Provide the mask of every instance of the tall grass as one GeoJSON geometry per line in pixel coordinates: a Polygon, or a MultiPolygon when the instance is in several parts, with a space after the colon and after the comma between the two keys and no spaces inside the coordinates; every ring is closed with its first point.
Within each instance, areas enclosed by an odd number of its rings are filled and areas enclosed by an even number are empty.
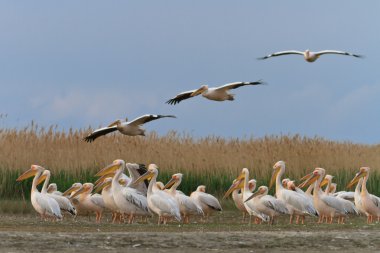
{"type": "Polygon", "coordinates": [[[185,175],[181,188],[187,193],[192,191],[200,184],[205,184],[210,192],[220,194],[227,188],[243,167],[249,168],[253,177],[258,179],[259,184],[267,184],[271,174],[273,164],[279,160],[284,160],[287,164],[286,176],[295,179],[299,178],[316,167],[324,167],[328,173],[334,175],[339,189],[343,188],[361,166],[368,166],[372,168],[369,184],[369,189],[380,196],[379,174],[376,169],[380,167],[380,145],[364,145],[347,142],[336,142],[317,137],[311,138],[302,137],[298,135],[290,136],[269,136],[262,138],[234,139],[227,139],[215,136],[210,136],[202,138],[194,138],[190,135],[171,132],[164,136],[159,136],[153,132],[145,137],[129,137],[117,134],[101,137],[92,143],[87,143],[81,140],[91,129],[60,131],[55,127],[41,128],[33,124],[23,129],[0,129],[0,199],[20,199],[23,194],[28,198],[31,181],[16,184],[15,180],[20,173],[30,168],[30,164],[38,164],[52,171],[52,182],[56,182],[60,190],[66,189],[74,182],[79,181],[83,182],[94,181],[94,173],[116,159],[120,158],[126,161],[146,164],[155,163],[160,167],[159,180],[166,181],[172,173],[181,172],[185,175]]]}

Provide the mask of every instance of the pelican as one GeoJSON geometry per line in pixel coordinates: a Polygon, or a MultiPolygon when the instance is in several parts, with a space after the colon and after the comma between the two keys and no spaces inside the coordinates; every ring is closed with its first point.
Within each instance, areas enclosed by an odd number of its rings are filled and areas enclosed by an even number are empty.
{"type": "Polygon", "coordinates": [[[48,193],[47,189],[47,185],[48,185],[50,180],[51,174],[50,170],[44,170],[37,183],[38,184],[42,183],[44,180],[44,182],[43,186],[41,190],[41,194],[47,194],[49,197],[54,199],[58,204],[61,210],[69,213],[74,216],[76,215],[76,211],[74,207],[71,203],[69,199],[63,196],[51,193],[48,193]]]}
{"type": "MultiPolygon", "coordinates": [[[[312,192],[313,185],[310,185],[306,191],[305,192],[301,189],[297,187],[293,181],[289,179],[284,182],[284,180],[282,180],[282,185],[283,183],[284,188],[288,188],[286,189],[294,191],[300,194],[305,196],[306,197],[310,199],[308,200],[312,202],[312,196],[311,192],[312,192]],[[286,185],[284,187],[284,184],[286,181],[286,185]]],[[[296,217],[296,224],[299,224],[299,220],[301,219],[301,223],[304,224],[305,220],[305,214],[297,214],[296,217]]]]}
{"type": "MultiPolygon", "coordinates": [[[[120,212],[118,207],[115,202],[112,191],[111,182],[112,184],[112,177],[107,177],[102,181],[98,183],[95,187],[95,192],[97,192],[101,191],[101,195],[103,199],[106,208],[110,210],[112,213],[112,223],[114,223],[118,217],[120,212]]],[[[120,179],[119,182],[120,184],[120,179]]]]}
{"type": "Polygon", "coordinates": [[[206,193],[206,186],[202,185],[201,185],[197,187],[196,191],[192,192],[190,196],[202,209],[207,221],[212,212],[217,211],[222,211],[222,208],[219,202],[215,197],[210,194],[206,193]]]}
{"type": "Polygon", "coordinates": [[[57,186],[57,184],[55,183],[50,183],[47,189],[47,193],[49,193],[58,195],[62,196],[62,192],[58,191],[57,186]]]}
{"type": "Polygon", "coordinates": [[[273,224],[274,222],[274,218],[280,215],[281,214],[289,214],[289,212],[285,204],[282,200],[276,199],[275,197],[268,195],[268,187],[264,186],[260,186],[257,191],[244,201],[245,202],[246,202],[252,199],[254,205],[257,212],[265,214],[265,215],[270,217],[269,224],[273,224]]]}
{"type": "MultiPolygon", "coordinates": [[[[244,201],[245,200],[249,198],[252,194],[249,190],[248,181],[249,183],[249,172],[247,168],[243,168],[240,174],[234,181],[235,183],[231,185],[231,186],[227,191],[224,196],[228,196],[232,191],[236,189],[241,188],[241,184],[243,183],[242,192],[243,196],[243,203],[249,215],[250,215],[249,224],[251,224],[251,217],[252,215],[262,220],[263,221],[270,221],[270,217],[266,214],[262,213],[257,210],[253,200],[249,201],[244,201]]],[[[255,221],[258,223],[258,220],[255,221]]]]}
{"type": "Polygon", "coordinates": [[[137,135],[145,136],[145,130],[141,128],[142,125],[148,122],[162,118],[170,117],[171,118],[177,118],[173,115],[160,115],[146,114],[135,119],[129,122],[127,117],[124,122],[119,119],[109,125],[109,126],[98,129],[94,131],[90,134],[84,138],[84,141],[89,142],[93,142],[97,138],[117,130],[121,133],[125,135],[132,136],[139,136],[137,135]]]}
{"type": "Polygon", "coordinates": [[[148,205],[150,210],[159,216],[158,223],[159,226],[162,220],[165,225],[167,220],[171,218],[175,218],[176,220],[181,221],[181,216],[179,207],[177,202],[171,195],[164,191],[157,189],[153,191],[153,187],[157,187],[156,182],[158,174],[158,167],[154,164],[150,164],[148,167],[148,171],[144,174],[139,177],[136,181],[136,183],[140,182],[146,179],[150,179],[147,192],[147,199],[148,205]]]}
{"type": "Polygon", "coordinates": [[[318,216],[317,210],[314,207],[310,199],[306,196],[297,192],[284,188],[281,182],[281,178],[285,171],[285,162],[279,160],[273,167],[273,172],[269,187],[270,189],[276,181],[276,197],[284,202],[286,205],[290,215],[290,225],[293,221],[293,215],[301,215],[307,214],[315,216],[318,216]]]}
{"type": "MultiPolygon", "coordinates": [[[[125,187],[120,184],[119,180],[124,171],[126,167],[125,160],[117,159],[111,164],[106,167],[97,173],[96,176],[102,176],[111,172],[115,172],[115,175],[113,177],[111,187],[113,197],[116,204],[121,213],[129,215],[128,223],[132,224],[136,216],[150,216],[148,208],[147,198],[144,194],[129,186],[125,187]]],[[[131,164],[127,164],[127,167],[135,166],[131,164]]],[[[135,183],[136,186],[139,183],[135,183]]],[[[136,164],[137,168],[139,166],[136,164]]]]}
{"type": "Polygon", "coordinates": [[[217,101],[223,101],[227,100],[232,101],[234,100],[234,94],[232,94],[228,92],[229,90],[238,88],[243,86],[254,85],[260,85],[265,83],[260,80],[259,81],[251,82],[238,82],[230,83],[223,85],[219,87],[214,87],[210,88],[209,89],[207,85],[203,85],[199,88],[200,89],[187,91],[180,93],[173,98],[169,100],[165,103],[174,105],[181,102],[183,100],[202,94],[202,96],[210,100],[217,101]]]}
{"type": "MultiPolygon", "coordinates": [[[[241,180],[239,185],[232,191],[232,198],[237,209],[242,212],[243,216],[243,223],[245,220],[246,214],[248,214],[248,212],[245,207],[244,205],[243,196],[243,192],[244,182],[241,180]],[[240,190],[240,194],[239,192],[240,190]]],[[[249,190],[251,193],[255,190],[256,186],[256,181],[255,179],[251,179],[250,181],[249,179],[248,186],[249,190]]],[[[237,182],[236,178],[233,182],[233,185],[237,183],[237,182]]],[[[225,198],[228,196],[224,195],[224,199],[225,198]]]]}
{"type": "Polygon", "coordinates": [[[331,224],[335,216],[338,216],[338,223],[340,223],[343,216],[350,213],[352,211],[346,209],[344,205],[335,198],[326,194],[321,191],[321,183],[324,178],[325,174],[325,170],[322,168],[316,168],[312,173],[305,177],[303,177],[307,179],[301,184],[300,188],[301,187],[314,183],[313,198],[314,207],[318,210],[319,216],[318,224],[319,223],[323,222],[323,217],[327,217],[329,219],[329,223],[331,224]]]}
{"type": "Polygon", "coordinates": [[[170,181],[164,186],[164,189],[169,189],[167,188],[171,187],[168,191],[169,194],[177,200],[183,220],[184,223],[190,223],[190,219],[189,221],[191,215],[204,215],[202,208],[191,198],[182,193],[177,192],[177,188],[180,184],[182,180],[183,176],[183,174],[179,173],[177,173],[173,175],[170,181]]]}
{"type": "Polygon", "coordinates": [[[363,56],[362,55],[354,54],[348,52],[333,50],[325,50],[317,52],[312,52],[309,50],[305,50],[304,52],[300,51],[292,50],[288,50],[290,51],[285,51],[273,53],[264,57],[258,58],[260,60],[268,59],[269,58],[278,56],[295,54],[298,55],[303,55],[305,60],[308,62],[315,62],[321,55],[330,54],[334,54],[351,56],[359,58],[363,58],[363,56]]]}
{"type": "Polygon", "coordinates": [[[376,217],[379,222],[380,220],[380,203],[377,198],[373,198],[369,193],[367,189],[367,185],[366,184],[369,177],[370,169],[369,167],[361,167],[359,171],[351,181],[348,185],[347,187],[350,187],[360,180],[360,178],[363,178],[363,181],[361,187],[360,197],[361,207],[367,216],[367,223],[369,224],[373,222],[373,218],[376,217]]]}
{"type": "Polygon", "coordinates": [[[95,212],[96,216],[96,223],[100,223],[105,206],[103,199],[100,194],[90,194],[93,190],[94,186],[92,183],[84,183],[81,188],[74,193],[71,197],[72,198],[76,198],[74,197],[78,196],[78,201],[80,204],[80,209],[89,212],[95,212]]]}
{"type": "Polygon", "coordinates": [[[19,182],[28,178],[35,176],[32,183],[31,196],[31,201],[32,205],[36,211],[40,214],[41,218],[45,219],[46,218],[52,218],[60,220],[62,217],[60,209],[57,201],[51,198],[45,194],[42,194],[38,191],[37,186],[38,180],[42,174],[44,169],[43,167],[36,165],[32,165],[30,169],[19,176],[19,177],[15,180],[19,182]]]}

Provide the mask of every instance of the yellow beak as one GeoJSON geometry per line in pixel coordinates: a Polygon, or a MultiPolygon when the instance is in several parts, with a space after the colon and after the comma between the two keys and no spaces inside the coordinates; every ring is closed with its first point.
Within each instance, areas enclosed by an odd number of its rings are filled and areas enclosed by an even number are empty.
{"type": "Polygon", "coordinates": [[[74,198],[87,190],[86,188],[82,186],[81,188],[70,197],[70,199],[74,198]]]}
{"type": "Polygon", "coordinates": [[[351,181],[350,183],[345,187],[350,188],[358,182],[360,178],[364,177],[365,175],[366,177],[366,173],[364,172],[359,171],[351,181]]]}
{"type": "Polygon", "coordinates": [[[113,163],[109,165],[98,172],[95,176],[103,176],[108,174],[115,173],[116,170],[120,168],[120,164],[118,163],[113,163]]]}
{"type": "Polygon", "coordinates": [[[38,178],[37,185],[41,184],[45,179],[46,181],[47,176],[46,175],[42,175],[38,178]]]}
{"type": "Polygon", "coordinates": [[[237,180],[236,178],[233,183],[230,187],[226,192],[224,195],[223,199],[227,198],[235,189],[241,189],[243,186],[243,179],[237,180]]]}
{"type": "Polygon", "coordinates": [[[21,175],[15,180],[18,182],[19,182],[31,177],[36,175],[37,171],[31,168],[31,169],[28,170],[21,175]]]}
{"type": "Polygon", "coordinates": [[[163,189],[167,189],[171,187],[171,186],[175,184],[176,180],[177,179],[171,178],[169,182],[165,185],[163,189]]]}
{"type": "Polygon", "coordinates": [[[308,175],[307,180],[306,180],[297,187],[302,188],[309,185],[313,183],[318,179],[318,175],[314,175],[314,173],[312,173],[308,175]]]}
{"type": "Polygon", "coordinates": [[[94,192],[97,193],[99,192],[104,188],[110,185],[111,185],[112,181],[103,181],[101,182],[94,187],[94,192]]]}
{"type": "Polygon", "coordinates": [[[137,184],[141,182],[146,179],[149,180],[152,178],[153,174],[152,172],[148,171],[142,175],[137,179],[133,182],[133,184],[137,184]]]}
{"type": "Polygon", "coordinates": [[[71,187],[65,191],[62,195],[63,196],[67,196],[72,192],[77,190],[81,188],[77,186],[73,186],[71,187]]]}
{"type": "Polygon", "coordinates": [[[329,181],[325,178],[324,178],[320,185],[320,187],[322,187],[326,185],[326,183],[327,185],[329,181]]]}
{"type": "Polygon", "coordinates": [[[96,180],[94,184],[97,185],[103,182],[106,178],[113,177],[115,174],[115,172],[110,172],[110,173],[102,175],[101,177],[96,180]]]}
{"type": "Polygon", "coordinates": [[[276,180],[277,175],[279,172],[280,171],[280,167],[276,167],[273,171],[269,186],[269,189],[271,189],[274,184],[276,180]]]}
{"type": "Polygon", "coordinates": [[[260,194],[261,194],[260,190],[258,190],[254,193],[244,201],[244,203],[250,200],[256,196],[260,194]]]}

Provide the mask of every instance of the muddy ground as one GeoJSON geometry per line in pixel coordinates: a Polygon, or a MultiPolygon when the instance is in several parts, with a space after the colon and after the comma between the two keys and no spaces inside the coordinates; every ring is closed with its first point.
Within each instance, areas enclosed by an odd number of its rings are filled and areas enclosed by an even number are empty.
{"type": "Polygon", "coordinates": [[[175,223],[164,226],[157,226],[154,219],[150,223],[124,224],[111,224],[104,218],[101,224],[95,224],[94,219],[90,221],[85,217],[80,217],[76,220],[69,218],[59,222],[51,222],[41,221],[36,215],[0,215],[0,252],[74,252],[133,252],[201,252],[285,252],[326,252],[333,251],[358,252],[380,252],[380,224],[366,225],[364,217],[352,218],[344,225],[338,225],[316,224],[314,219],[309,218],[306,225],[288,225],[285,218],[280,220],[276,225],[270,226],[265,224],[249,226],[245,223],[241,223],[241,218],[237,212],[226,212],[222,215],[217,215],[207,224],[199,222],[186,225],[175,223]]]}

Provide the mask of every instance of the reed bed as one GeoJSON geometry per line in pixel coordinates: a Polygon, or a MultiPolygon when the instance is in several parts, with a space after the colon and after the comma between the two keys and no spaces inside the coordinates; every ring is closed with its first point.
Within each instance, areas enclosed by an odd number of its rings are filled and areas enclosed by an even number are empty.
{"type": "Polygon", "coordinates": [[[33,124],[23,129],[0,129],[0,199],[13,199],[28,198],[31,181],[16,184],[15,180],[20,173],[30,168],[30,164],[38,164],[52,171],[52,177],[51,182],[56,182],[60,190],[65,190],[74,182],[89,182],[94,181],[93,174],[116,159],[123,159],[128,162],[142,163],[146,164],[155,163],[160,167],[159,180],[167,181],[171,174],[179,172],[184,173],[184,180],[180,188],[188,194],[201,184],[206,185],[211,193],[220,194],[227,189],[231,182],[239,173],[241,169],[245,167],[249,168],[252,176],[258,179],[259,185],[268,183],[274,163],[279,160],[284,160],[287,164],[286,176],[291,178],[298,179],[316,167],[324,167],[328,173],[335,176],[334,181],[338,183],[338,190],[343,188],[361,166],[368,166],[372,168],[369,184],[369,189],[376,194],[380,195],[379,174],[376,169],[380,167],[380,145],[365,145],[348,142],[340,142],[330,141],[319,137],[307,138],[299,135],[289,136],[268,136],[261,138],[238,139],[234,138],[227,139],[216,136],[210,136],[202,138],[194,138],[189,135],[173,131],[161,137],[153,131],[145,137],[129,137],[118,134],[113,134],[101,137],[92,143],[87,143],[82,140],[92,129],[85,129],[62,131],[55,126],[44,128],[33,124]]]}

